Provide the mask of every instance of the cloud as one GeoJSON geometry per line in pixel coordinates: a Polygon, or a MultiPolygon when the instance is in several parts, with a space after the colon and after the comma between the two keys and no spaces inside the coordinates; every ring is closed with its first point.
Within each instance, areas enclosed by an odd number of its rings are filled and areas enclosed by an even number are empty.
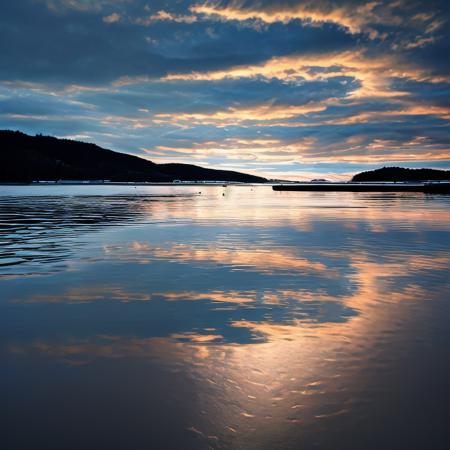
{"type": "Polygon", "coordinates": [[[152,149],[146,152],[154,159],[154,155],[160,153],[162,160],[170,160],[170,156],[179,157],[188,154],[201,159],[216,156],[233,161],[235,165],[242,163],[256,162],[261,164],[261,169],[264,170],[264,164],[281,164],[304,163],[308,164],[333,163],[358,163],[367,164],[382,163],[386,161],[396,162],[427,161],[445,161],[450,159],[450,145],[435,144],[428,137],[418,136],[409,140],[373,138],[360,135],[360,143],[355,143],[350,140],[337,143],[331,143],[312,137],[305,138],[294,141],[269,139],[263,140],[227,139],[221,142],[209,142],[199,143],[187,148],[177,147],[157,147],[154,154],[152,149]]]}
{"type": "Polygon", "coordinates": [[[365,54],[364,49],[360,50],[320,54],[304,55],[299,54],[282,57],[274,57],[260,64],[253,65],[237,66],[224,70],[170,74],[165,77],[166,80],[208,80],[213,81],[231,78],[253,78],[278,79],[288,82],[322,80],[338,77],[351,77],[359,81],[360,85],[350,96],[355,97],[392,97],[405,95],[405,92],[398,91],[391,89],[391,80],[395,78],[402,78],[419,81],[440,82],[450,82],[450,76],[435,76],[428,70],[390,55],[369,56],[365,54]]]}
{"type": "MultiPolygon", "coordinates": [[[[362,2],[317,0],[311,1],[294,2],[285,0],[283,1],[269,1],[255,2],[233,1],[228,2],[218,1],[209,1],[192,5],[189,11],[210,20],[246,22],[252,21],[267,24],[273,24],[278,23],[287,24],[293,21],[300,21],[303,26],[316,26],[326,24],[333,24],[352,34],[364,33],[371,39],[385,39],[391,34],[391,29],[413,29],[418,36],[430,35],[437,31],[444,23],[443,18],[437,17],[438,9],[432,10],[417,2],[408,2],[401,0],[393,2],[384,2],[379,0],[362,2]]],[[[421,38],[422,46],[433,41],[427,39],[421,38]]]]}
{"type": "Polygon", "coordinates": [[[197,17],[194,15],[178,15],[161,10],[156,13],[147,17],[139,18],[135,19],[134,21],[136,24],[148,26],[156,22],[162,21],[191,24],[197,22],[197,17]]]}
{"type": "Polygon", "coordinates": [[[249,122],[271,121],[281,119],[287,119],[315,112],[325,111],[326,107],[324,104],[312,103],[301,105],[276,105],[270,104],[263,104],[250,107],[230,107],[225,110],[218,110],[213,112],[201,113],[184,113],[162,114],[156,114],[154,120],[158,123],[169,121],[173,123],[181,123],[186,122],[191,124],[214,125],[222,127],[249,122]]]}
{"type": "Polygon", "coordinates": [[[97,12],[101,11],[106,7],[112,7],[129,4],[131,0],[36,0],[37,2],[45,4],[49,10],[56,12],[66,12],[72,10],[82,12],[97,12]]]}
{"type": "Polygon", "coordinates": [[[102,20],[107,23],[115,23],[120,21],[121,19],[121,15],[117,13],[113,13],[107,16],[104,16],[102,20]]]}
{"type": "Polygon", "coordinates": [[[252,4],[245,6],[238,2],[232,2],[223,6],[219,3],[208,2],[191,6],[190,10],[194,13],[204,15],[211,19],[230,21],[237,21],[258,20],[264,23],[270,24],[280,22],[285,24],[295,20],[313,24],[333,23],[343,27],[351,33],[357,33],[361,32],[365,25],[370,22],[374,10],[378,2],[369,2],[362,5],[353,5],[349,4],[341,6],[337,6],[324,2],[315,2],[308,1],[295,4],[290,4],[283,2],[274,2],[262,7],[257,3],[252,4]]]}

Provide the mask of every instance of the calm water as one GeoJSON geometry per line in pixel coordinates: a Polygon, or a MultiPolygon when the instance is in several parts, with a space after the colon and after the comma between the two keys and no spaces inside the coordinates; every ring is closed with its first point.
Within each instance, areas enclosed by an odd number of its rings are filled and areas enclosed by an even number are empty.
{"type": "Polygon", "coordinates": [[[354,450],[408,449],[437,450],[448,448],[449,397],[450,273],[450,197],[407,194],[273,192],[270,187],[42,187],[0,187],[0,299],[2,427],[7,449],[145,449],[149,450],[230,449],[337,449],[354,450]]]}

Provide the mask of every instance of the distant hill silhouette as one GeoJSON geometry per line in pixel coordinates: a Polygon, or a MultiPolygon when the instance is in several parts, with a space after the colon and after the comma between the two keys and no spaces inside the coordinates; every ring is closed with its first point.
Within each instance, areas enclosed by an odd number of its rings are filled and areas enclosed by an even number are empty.
{"type": "Polygon", "coordinates": [[[209,169],[187,164],[159,164],[134,156],[105,149],[93,144],[41,135],[30,136],[18,131],[0,130],[0,182],[29,182],[35,180],[96,180],[170,182],[174,180],[188,181],[192,180],[250,182],[266,182],[264,178],[234,171],[209,169]]]}
{"type": "Polygon", "coordinates": [[[352,181],[357,182],[393,181],[416,181],[439,180],[450,180],[450,170],[441,170],[421,168],[422,169],[413,169],[397,167],[384,167],[379,169],[359,173],[352,177],[352,181]]]}

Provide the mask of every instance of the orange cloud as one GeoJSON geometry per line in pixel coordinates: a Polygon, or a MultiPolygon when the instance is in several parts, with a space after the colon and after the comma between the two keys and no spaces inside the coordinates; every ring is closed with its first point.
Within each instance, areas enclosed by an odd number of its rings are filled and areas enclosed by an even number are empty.
{"type": "MultiPolygon", "coordinates": [[[[370,2],[360,5],[350,4],[352,5],[337,6],[329,7],[332,5],[324,5],[317,2],[305,2],[295,5],[284,5],[276,4],[266,9],[255,7],[240,7],[236,2],[226,6],[208,2],[203,4],[197,4],[190,7],[192,13],[203,15],[213,19],[215,18],[226,21],[237,21],[258,20],[264,23],[269,24],[279,22],[284,23],[288,23],[294,20],[300,20],[304,22],[314,24],[333,23],[343,27],[351,33],[358,33],[364,30],[365,26],[376,17],[373,11],[378,2],[370,2]]],[[[389,20],[399,23],[400,18],[392,18],[389,20]]]]}
{"type": "Polygon", "coordinates": [[[102,20],[107,23],[115,23],[120,21],[121,19],[121,15],[117,13],[113,13],[107,16],[104,16],[102,20]]]}
{"type": "Polygon", "coordinates": [[[147,17],[134,19],[134,23],[141,25],[146,25],[144,26],[150,25],[156,22],[164,21],[167,22],[186,23],[191,24],[197,21],[197,17],[194,15],[178,15],[162,10],[161,10],[156,13],[147,17]]]}
{"type": "MultiPolygon", "coordinates": [[[[278,139],[226,139],[222,141],[207,141],[199,143],[194,143],[192,147],[177,147],[157,146],[155,150],[147,149],[146,151],[151,159],[165,161],[188,154],[193,158],[202,160],[211,157],[220,157],[226,160],[235,161],[233,168],[239,169],[239,162],[273,164],[301,162],[308,163],[327,163],[348,162],[373,163],[389,161],[414,161],[418,160],[440,161],[450,159],[450,148],[434,143],[425,136],[416,136],[407,141],[396,141],[377,138],[371,140],[363,135],[356,135],[342,142],[323,144],[315,138],[306,138],[295,141],[286,141],[278,139]]],[[[378,120],[390,115],[395,116],[393,112],[384,113],[366,113],[339,119],[323,119],[324,124],[346,124],[357,123],[361,121],[378,120]]],[[[418,113],[423,110],[412,107],[410,113],[418,113]]],[[[437,108],[433,111],[439,115],[446,110],[437,108]]],[[[270,179],[275,175],[268,173],[270,179]]]]}
{"type": "Polygon", "coordinates": [[[227,109],[214,111],[207,113],[188,113],[156,114],[154,120],[158,123],[170,122],[174,123],[186,122],[190,124],[214,125],[221,127],[255,121],[268,121],[284,119],[288,119],[302,115],[307,115],[311,113],[324,111],[327,107],[326,105],[312,102],[304,105],[284,105],[262,104],[250,107],[228,107],[227,109]]]}
{"type": "Polygon", "coordinates": [[[301,78],[308,81],[317,80],[323,80],[339,76],[352,77],[361,84],[349,94],[349,98],[382,97],[399,97],[408,95],[408,92],[394,90],[391,85],[393,78],[403,78],[417,81],[440,82],[450,82],[450,77],[434,76],[424,68],[417,67],[413,63],[401,61],[396,57],[389,55],[374,57],[367,57],[362,50],[312,55],[292,55],[284,57],[274,57],[260,64],[253,65],[237,66],[222,70],[213,71],[170,74],[163,79],[168,80],[200,80],[211,81],[232,78],[248,78],[263,77],[269,79],[275,78],[285,81],[295,81],[301,78]],[[315,68],[329,69],[325,71],[316,71],[315,68]]]}

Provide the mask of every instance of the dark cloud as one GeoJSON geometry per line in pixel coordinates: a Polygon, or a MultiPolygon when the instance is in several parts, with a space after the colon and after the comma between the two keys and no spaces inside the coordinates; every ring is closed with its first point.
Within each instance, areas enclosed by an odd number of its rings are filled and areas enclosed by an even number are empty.
{"type": "MultiPolygon", "coordinates": [[[[138,9],[134,2],[102,2],[103,7],[94,7],[97,2],[47,2],[50,6],[30,0],[22,0],[18,2],[9,2],[3,6],[0,18],[0,50],[3,56],[0,63],[0,75],[2,79],[30,80],[51,83],[80,83],[87,84],[108,82],[123,76],[147,76],[156,78],[171,72],[187,72],[193,70],[214,70],[234,65],[260,62],[271,56],[287,54],[303,48],[307,51],[329,51],[353,44],[348,36],[331,29],[301,29],[297,26],[275,24],[267,34],[251,28],[236,29],[234,25],[222,23],[212,25],[207,22],[191,24],[168,21],[157,21],[149,27],[134,24],[139,12],[115,13],[124,19],[110,24],[103,20],[108,12],[122,9],[129,4],[138,9]],[[69,7],[79,4],[79,8],[69,7]]],[[[151,14],[142,7],[139,14],[151,14]]],[[[158,10],[153,4],[153,12],[158,10]]]]}

